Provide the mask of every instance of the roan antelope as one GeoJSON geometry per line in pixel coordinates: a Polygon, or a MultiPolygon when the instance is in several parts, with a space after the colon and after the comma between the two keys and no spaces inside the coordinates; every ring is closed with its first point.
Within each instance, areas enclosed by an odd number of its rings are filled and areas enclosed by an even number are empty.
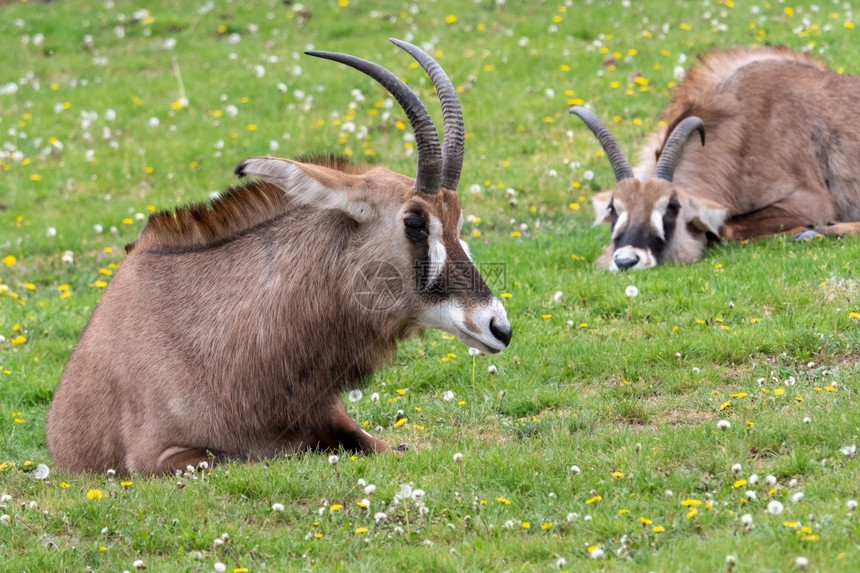
{"type": "Polygon", "coordinates": [[[860,93],[860,77],[837,74],[816,59],[785,47],[718,49],[702,55],[675,91],[663,117],[666,125],[651,135],[640,153],[640,164],[632,170],[614,138],[595,115],[581,107],[570,110],[581,117],[600,140],[612,164],[618,184],[613,190],[596,194],[592,199],[597,223],[608,221],[612,226],[612,242],[597,264],[611,270],[649,268],[666,261],[691,262],[699,259],[710,239],[740,240],[791,231],[799,238],[860,233],[860,123],[855,112],[856,94],[860,93]],[[685,140],[694,131],[701,132],[702,142],[685,140]]]}
{"type": "Polygon", "coordinates": [[[370,453],[390,450],[389,444],[364,432],[348,415],[338,393],[358,386],[395,353],[398,341],[423,328],[437,328],[452,333],[467,345],[492,354],[508,347],[512,331],[502,304],[493,296],[458,237],[463,218],[457,189],[464,151],[463,116],[454,86],[437,62],[412,44],[391,40],[421,63],[436,87],[443,108],[444,140],[442,147],[427,108],[398,77],[378,65],[346,54],[312,51],[307,54],[352,66],[382,84],[401,105],[415,133],[418,165],[416,178],[335,158],[307,158],[302,161],[263,157],[247,158],[236,167],[236,174],[254,181],[233,188],[211,203],[154,214],[133,244],[90,319],[70,359],[51,406],[47,426],[48,445],[56,468],[64,472],[115,471],[159,474],[224,459],[254,460],[304,448],[337,449],[370,453]]]}

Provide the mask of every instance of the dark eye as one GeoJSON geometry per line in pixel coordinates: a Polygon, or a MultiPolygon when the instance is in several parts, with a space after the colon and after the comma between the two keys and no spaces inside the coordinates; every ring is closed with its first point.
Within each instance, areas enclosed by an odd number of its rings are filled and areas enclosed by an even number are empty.
{"type": "Polygon", "coordinates": [[[611,214],[614,214],[615,212],[614,204],[610,202],[607,207],[607,211],[611,214]]]}
{"type": "Polygon", "coordinates": [[[405,233],[409,239],[415,242],[420,242],[425,240],[429,234],[429,232],[422,218],[415,215],[408,215],[404,220],[405,233]]]}

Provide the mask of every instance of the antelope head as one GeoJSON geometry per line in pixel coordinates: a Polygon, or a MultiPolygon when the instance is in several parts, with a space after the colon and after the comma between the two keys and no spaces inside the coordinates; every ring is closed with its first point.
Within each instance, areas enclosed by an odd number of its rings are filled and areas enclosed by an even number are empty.
{"type": "Polygon", "coordinates": [[[611,226],[611,243],[597,262],[600,267],[613,271],[651,268],[665,261],[692,262],[700,257],[709,237],[719,236],[719,231],[727,216],[726,208],[714,202],[690,194],[673,182],[673,175],[684,145],[692,133],[699,132],[703,146],[705,142],[704,124],[699,117],[689,117],[680,122],[667,139],[651,179],[644,181],[637,179],[614,137],[595,114],[583,107],[572,107],[570,112],[580,117],[597,138],[605,151],[613,169],[617,183],[614,189],[596,194],[592,198],[596,219],[595,224],[609,222],[611,226]]]}
{"type": "Polygon", "coordinates": [[[467,246],[459,239],[463,217],[457,190],[464,154],[464,128],[462,111],[452,82],[435,60],[416,46],[394,39],[390,41],[413,56],[430,76],[441,102],[444,127],[442,146],[427,109],[413,91],[392,72],[374,63],[343,53],[308,51],[309,55],[345,64],[371,77],[389,91],[405,112],[415,135],[418,170],[413,178],[379,167],[324,165],[261,156],[243,161],[235,170],[239,176],[251,176],[278,187],[297,203],[340,212],[345,219],[345,244],[343,257],[350,259],[351,276],[343,279],[351,284],[353,298],[368,312],[378,311],[400,336],[424,328],[436,328],[451,333],[466,345],[491,354],[502,350],[510,343],[512,330],[502,303],[494,296],[471,259],[467,246]]]}

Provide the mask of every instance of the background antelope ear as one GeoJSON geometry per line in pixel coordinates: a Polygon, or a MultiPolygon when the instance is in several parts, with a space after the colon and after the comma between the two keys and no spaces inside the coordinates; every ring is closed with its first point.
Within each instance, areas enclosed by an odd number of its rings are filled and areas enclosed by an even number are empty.
{"type": "Polygon", "coordinates": [[[604,222],[608,222],[610,219],[610,213],[608,208],[612,198],[612,191],[604,191],[594,195],[591,199],[595,215],[595,219],[594,226],[604,222]]]}
{"type": "Polygon", "coordinates": [[[234,171],[237,176],[255,178],[280,188],[287,195],[301,204],[314,206],[320,209],[334,209],[342,211],[359,223],[367,223],[374,217],[377,209],[364,197],[359,197],[360,193],[358,189],[351,189],[325,173],[323,168],[313,165],[308,165],[285,159],[269,157],[255,157],[244,160],[238,164],[234,171]]]}
{"type": "Polygon", "coordinates": [[[720,230],[728,216],[728,208],[712,200],[694,196],[678,190],[677,194],[682,206],[681,212],[687,224],[697,231],[710,233],[718,237],[720,236],[720,230]]]}

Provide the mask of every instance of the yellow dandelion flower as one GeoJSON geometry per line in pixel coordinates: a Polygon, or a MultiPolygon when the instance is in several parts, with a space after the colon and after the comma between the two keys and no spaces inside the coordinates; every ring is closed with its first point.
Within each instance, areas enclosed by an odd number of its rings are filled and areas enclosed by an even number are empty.
{"type": "Polygon", "coordinates": [[[454,15],[447,15],[444,21],[448,24],[452,24],[456,22],[458,18],[454,15]]]}
{"type": "Polygon", "coordinates": [[[18,335],[10,340],[10,341],[13,346],[17,346],[26,343],[27,339],[22,335],[18,335]]]}
{"type": "Polygon", "coordinates": [[[524,521],[521,523],[521,527],[524,529],[530,529],[531,526],[529,522],[528,521],[524,521]]]}
{"type": "Polygon", "coordinates": [[[798,525],[796,521],[784,521],[782,525],[789,528],[793,529],[797,527],[797,525],[798,525]]]}
{"type": "Polygon", "coordinates": [[[549,522],[545,522],[541,524],[541,529],[545,531],[550,529],[553,527],[553,523],[549,522]]]}
{"type": "Polygon", "coordinates": [[[31,181],[37,182],[41,180],[41,176],[38,174],[32,174],[30,177],[31,181]]]}
{"type": "Polygon", "coordinates": [[[686,518],[690,519],[694,518],[698,514],[698,510],[696,508],[692,508],[686,515],[686,518]]]}
{"type": "Polygon", "coordinates": [[[256,131],[257,129],[257,125],[255,124],[248,124],[247,126],[247,130],[250,131],[256,131]]]}
{"type": "Polygon", "coordinates": [[[59,483],[59,487],[64,488],[62,489],[67,489],[71,487],[67,482],[62,481],[62,482],[59,483]]]}
{"type": "Polygon", "coordinates": [[[495,500],[501,504],[507,505],[511,505],[512,502],[508,499],[503,497],[499,497],[495,500]]]}
{"type": "Polygon", "coordinates": [[[91,489],[86,494],[88,499],[93,500],[102,499],[103,495],[103,493],[98,489],[91,489]]]}
{"type": "Polygon", "coordinates": [[[785,390],[781,388],[778,388],[774,390],[773,393],[775,396],[780,396],[785,394],[785,390]]]}
{"type": "Polygon", "coordinates": [[[824,389],[827,392],[833,392],[837,389],[835,387],[831,386],[825,386],[824,389]]]}
{"type": "Polygon", "coordinates": [[[402,396],[406,394],[406,389],[397,389],[396,392],[399,396],[402,396]]]}
{"type": "Polygon", "coordinates": [[[653,521],[649,519],[644,517],[640,517],[639,520],[639,522],[643,525],[650,525],[652,522],[653,521]]]}
{"type": "Polygon", "coordinates": [[[741,399],[747,396],[747,393],[743,392],[740,392],[736,393],[730,394],[730,397],[733,398],[737,399],[741,399]]]}
{"type": "Polygon", "coordinates": [[[628,509],[619,509],[618,511],[618,515],[625,515],[630,513],[630,510],[628,509]]]}
{"type": "Polygon", "coordinates": [[[512,298],[513,295],[511,293],[507,292],[504,292],[499,295],[499,296],[504,299],[508,299],[512,298]]]}
{"type": "Polygon", "coordinates": [[[338,3],[340,7],[347,7],[349,4],[349,0],[339,0],[339,3],[338,3]]]}
{"type": "Polygon", "coordinates": [[[733,486],[734,488],[738,488],[742,487],[747,484],[747,480],[743,479],[739,479],[734,482],[733,486]]]}
{"type": "Polygon", "coordinates": [[[553,316],[550,314],[543,314],[542,317],[542,319],[547,320],[551,318],[553,316]]]}
{"type": "Polygon", "coordinates": [[[726,401],[720,405],[719,410],[722,411],[729,407],[731,403],[730,401],[726,401]]]}
{"type": "Polygon", "coordinates": [[[329,508],[330,512],[335,512],[339,511],[344,507],[340,504],[332,504],[329,508]]]}
{"type": "Polygon", "coordinates": [[[588,504],[593,504],[602,501],[602,496],[598,495],[597,495],[588,499],[585,503],[588,504]]]}
{"type": "Polygon", "coordinates": [[[132,481],[121,481],[120,483],[121,487],[126,488],[130,487],[133,483],[132,481]]]}
{"type": "Polygon", "coordinates": [[[616,478],[620,478],[624,477],[625,474],[623,472],[617,471],[613,471],[611,474],[612,477],[616,478]]]}
{"type": "Polygon", "coordinates": [[[661,533],[665,531],[665,528],[662,526],[657,525],[659,526],[653,526],[652,531],[655,533],[661,533]]]}
{"type": "Polygon", "coordinates": [[[16,264],[17,260],[15,256],[13,255],[8,255],[0,259],[0,260],[5,266],[10,267],[11,267],[16,264]]]}
{"type": "Polygon", "coordinates": [[[99,551],[101,552],[103,552],[107,551],[107,547],[105,546],[99,546],[99,551]]]}
{"type": "Polygon", "coordinates": [[[854,23],[850,21],[846,21],[843,26],[847,29],[854,29],[855,25],[854,23]]]}
{"type": "Polygon", "coordinates": [[[355,534],[364,534],[368,532],[368,528],[366,527],[359,527],[355,529],[355,534]]]}
{"type": "Polygon", "coordinates": [[[681,505],[685,507],[701,506],[702,505],[702,501],[697,499],[689,498],[681,501],[681,505]]]}
{"type": "Polygon", "coordinates": [[[398,428],[404,425],[408,420],[408,419],[404,417],[396,421],[394,425],[395,428],[398,428]]]}

